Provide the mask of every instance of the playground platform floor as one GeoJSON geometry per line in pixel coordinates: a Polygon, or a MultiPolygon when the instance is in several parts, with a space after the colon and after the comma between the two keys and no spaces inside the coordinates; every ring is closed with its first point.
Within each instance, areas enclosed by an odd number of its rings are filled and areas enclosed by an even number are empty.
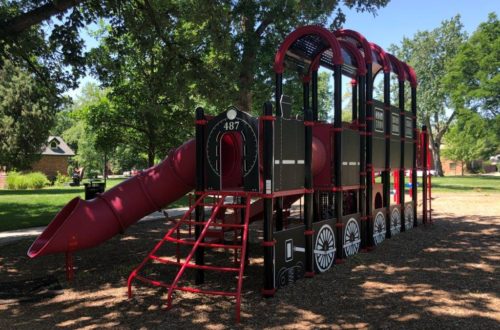
{"type": "MultiPolygon", "coordinates": [[[[494,329],[500,325],[500,282],[498,278],[500,262],[500,194],[470,193],[435,193],[433,203],[435,223],[431,226],[420,226],[386,241],[374,251],[357,255],[327,272],[312,279],[305,279],[277,292],[273,299],[264,299],[260,296],[262,256],[257,241],[258,230],[254,230],[250,246],[251,257],[244,284],[241,326],[234,326],[234,304],[230,298],[200,296],[188,293],[175,294],[173,310],[165,311],[165,290],[158,290],[139,284],[134,286],[134,297],[129,300],[126,294],[126,281],[130,272],[170,227],[171,223],[164,220],[143,222],[128,229],[126,233],[118,236],[100,246],[75,255],[75,279],[70,283],[65,280],[64,257],[59,255],[30,260],[26,256],[26,251],[34,238],[28,237],[0,247],[0,329],[33,329],[76,328],[91,329],[107,327],[125,329],[149,328],[216,329],[234,328],[257,329],[272,329],[401,328],[408,329],[437,328],[494,329]],[[5,296],[7,286],[18,287],[20,282],[33,286],[33,279],[58,282],[36,299],[18,299],[5,296]]],[[[159,276],[168,276],[173,272],[163,271],[159,276]]],[[[207,273],[207,281],[214,278],[207,273]]],[[[173,249],[164,253],[174,253],[173,249]]]]}

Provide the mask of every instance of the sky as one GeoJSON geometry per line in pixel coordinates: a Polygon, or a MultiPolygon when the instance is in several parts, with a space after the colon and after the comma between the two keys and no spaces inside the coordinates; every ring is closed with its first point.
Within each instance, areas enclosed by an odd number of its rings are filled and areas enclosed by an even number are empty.
{"type": "Polygon", "coordinates": [[[487,17],[490,12],[495,12],[500,16],[500,0],[391,0],[385,8],[380,9],[375,17],[369,13],[358,13],[354,10],[345,9],[346,19],[344,28],[358,31],[370,41],[374,42],[386,50],[392,44],[399,44],[403,37],[412,37],[417,31],[431,30],[439,26],[443,20],[448,20],[459,13],[465,30],[469,35],[474,32],[480,23],[486,21],[487,17]]]}
{"type": "MultiPolygon", "coordinates": [[[[391,0],[387,6],[379,10],[376,16],[370,13],[359,13],[354,10],[343,8],[346,18],[344,28],[357,31],[386,50],[392,44],[399,44],[404,37],[412,37],[417,31],[431,30],[439,26],[442,21],[449,19],[459,14],[465,30],[469,35],[473,33],[481,22],[486,21],[489,12],[496,12],[500,17],[500,0],[391,0]]],[[[97,46],[97,41],[85,33],[84,39],[86,43],[87,49],[97,46]]],[[[97,82],[92,77],[88,76],[80,80],[80,87],[89,81],[97,82]]],[[[68,92],[68,95],[74,97],[79,93],[80,88],[68,92]]]]}

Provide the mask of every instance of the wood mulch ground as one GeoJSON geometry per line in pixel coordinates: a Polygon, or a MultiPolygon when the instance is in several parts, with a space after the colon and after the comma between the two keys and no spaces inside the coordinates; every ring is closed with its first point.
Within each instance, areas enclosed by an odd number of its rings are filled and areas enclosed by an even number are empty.
{"type": "MultiPolygon", "coordinates": [[[[240,328],[294,329],[299,328],[401,328],[409,329],[442,328],[491,329],[500,328],[500,283],[498,274],[500,262],[500,194],[471,193],[436,193],[433,203],[435,223],[431,226],[420,226],[386,241],[374,251],[352,257],[348,261],[313,279],[304,279],[285,289],[278,291],[273,299],[262,299],[259,293],[261,284],[259,247],[257,243],[250,244],[254,253],[246,272],[242,309],[242,323],[238,326],[234,325],[234,305],[231,299],[222,297],[209,297],[183,293],[176,294],[173,309],[165,311],[165,290],[159,290],[137,283],[134,287],[134,299],[127,299],[125,286],[128,274],[163,235],[169,225],[161,221],[151,222],[132,226],[125,235],[119,236],[96,248],[78,253],[76,257],[76,278],[71,284],[65,281],[63,256],[48,256],[30,261],[25,255],[31,241],[26,240],[0,247],[0,283],[13,282],[12,287],[29,279],[53,275],[62,286],[55,289],[55,296],[46,295],[34,301],[0,298],[0,329],[103,328],[205,328],[209,329],[240,328]]],[[[207,280],[215,279],[225,283],[230,281],[207,274],[207,280]]]]}

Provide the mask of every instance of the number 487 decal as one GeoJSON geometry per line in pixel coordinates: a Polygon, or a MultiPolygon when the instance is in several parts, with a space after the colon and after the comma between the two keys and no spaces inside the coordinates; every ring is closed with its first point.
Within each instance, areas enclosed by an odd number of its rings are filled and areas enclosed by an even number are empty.
{"type": "Polygon", "coordinates": [[[239,121],[227,121],[226,123],[225,121],[223,128],[227,131],[237,130],[240,123],[239,121]]]}

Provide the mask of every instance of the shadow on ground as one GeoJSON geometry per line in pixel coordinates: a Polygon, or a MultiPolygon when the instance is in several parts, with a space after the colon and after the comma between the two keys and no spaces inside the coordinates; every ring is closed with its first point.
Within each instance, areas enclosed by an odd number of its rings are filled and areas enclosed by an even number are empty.
{"type": "MultiPolygon", "coordinates": [[[[338,327],[403,328],[483,328],[497,328],[500,321],[500,282],[497,277],[500,258],[500,218],[491,216],[475,216],[459,217],[445,211],[435,213],[433,226],[420,226],[386,241],[371,253],[357,255],[326,273],[311,279],[304,279],[285,289],[278,291],[273,299],[264,299],[260,297],[261,272],[260,246],[255,243],[251,245],[252,254],[251,265],[247,267],[242,308],[242,328],[334,328],[338,327]]],[[[174,309],[165,311],[165,291],[138,284],[134,286],[134,298],[127,300],[125,287],[128,274],[163,235],[168,226],[162,220],[133,226],[127,233],[96,248],[78,253],[76,257],[76,278],[71,284],[64,281],[64,256],[49,256],[29,261],[25,254],[31,241],[22,241],[12,245],[0,247],[0,266],[1,282],[24,280],[40,276],[55,275],[63,287],[63,294],[37,302],[0,302],[0,328],[98,328],[105,327],[138,328],[142,326],[149,328],[219,328],[234,327],[234,305],[231,299],[180,293],[175,296],[174,309]]],[[[228,283],[232,278],[223,279],[218,275],[207,275],[208,279],[228,283]]],[[[167,276],[165,271],[158,271],[157,276],[167,276]]],[[[163,253],[173,255],[172,249],[163,253]]]]}

